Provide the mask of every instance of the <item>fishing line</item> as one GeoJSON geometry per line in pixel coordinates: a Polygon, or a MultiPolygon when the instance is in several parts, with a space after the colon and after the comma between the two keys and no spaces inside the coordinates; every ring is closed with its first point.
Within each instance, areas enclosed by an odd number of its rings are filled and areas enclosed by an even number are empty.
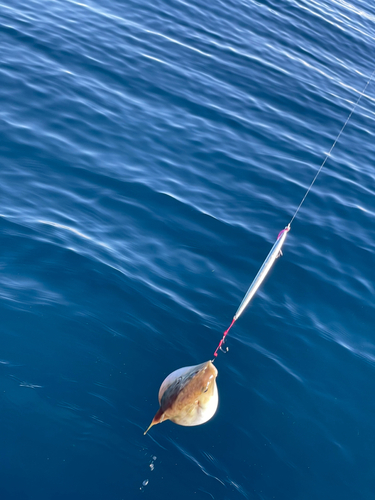
{"type": "Polygon", "coordinates": [[[310,185],[307,190],[304,196],[296,210],[289,224],[290,227],[292,223],[298,212],[305,200],[316,180],[321,171],[325,164],[328,158],[331,154],[339,139],[350,119],[358,104],[365,92],[373,77],[375,73],[375,69],[374,69],[363,90],[360,94],[341,129],[336,138],[329,151],[326,155],[322,163],[310,185]]]}
{"type": "Polygon", "coordinates": [[[270,270],[273,264],[278,257],[282,255],[281,249],[285,241],[287,235],[295,218],[309,193],[318,177],[326,162],[332,152],[349,121],[372,79],[375,74],[375,68],[350,112],[346,120],[319,168],[296,210],[289,223],[279,234],[276,241],[270,251],[246,293],[232,320],[231,324],[224,333],[223,336],[214,352],[214,358],[216,358],[219,350],[227,353],[228,347],[225,351],[223,347],[228,333],[236,321],[246,308],[270,270]]]}

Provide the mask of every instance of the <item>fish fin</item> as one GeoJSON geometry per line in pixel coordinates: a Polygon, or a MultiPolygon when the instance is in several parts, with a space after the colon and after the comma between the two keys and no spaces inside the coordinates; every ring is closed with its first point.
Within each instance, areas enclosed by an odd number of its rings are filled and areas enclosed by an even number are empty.
{"type": "Polygon", "coordinates": [[[164,412],[160,407],[158,411],[159,412],[157,412],[148,428],[147,429],[144,433],[145,436],[151,427],[168,419],[164,412]]]}

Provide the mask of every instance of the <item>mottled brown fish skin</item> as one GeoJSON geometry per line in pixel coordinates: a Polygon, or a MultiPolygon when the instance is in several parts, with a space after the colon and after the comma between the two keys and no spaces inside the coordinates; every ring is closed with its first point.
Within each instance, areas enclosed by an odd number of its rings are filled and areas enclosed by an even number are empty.
{"type": "Polygon", "coordinates": [[[215,366],[210,361],[204,364],[207,365],[197,373],[189,383],[185,385],[177,395],[175,401],[168,407],[164,409],[167,418],[174,422],[179,423],[183,418],[187,418],[194,410],[197,406],[205,404],[213,395],[215,384],[215,380],[218,372],[215,366]]]}

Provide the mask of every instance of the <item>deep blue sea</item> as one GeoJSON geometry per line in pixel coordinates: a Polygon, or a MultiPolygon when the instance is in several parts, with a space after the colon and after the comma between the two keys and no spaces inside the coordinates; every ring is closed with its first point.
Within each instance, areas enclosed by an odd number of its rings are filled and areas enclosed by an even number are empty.
{"type": "Polygon", "coordinates": [[[375,259],[375,78],[370,84],[298,214],[284,246],[283,253],[255,298],[228,335],[228,353],[217,356],[219,407],[213,419],[199,427],[182,427],[167,421],[143,435],[158,407],[157,393],[164,378],[175,369],[208,361],[280,230],[287,225],[375,67],[375,4],[369,0],[76,0],[10,0],[0,4],[0,317],[0,500],[192,500],[372,500],[375,492],[375,259]]]}

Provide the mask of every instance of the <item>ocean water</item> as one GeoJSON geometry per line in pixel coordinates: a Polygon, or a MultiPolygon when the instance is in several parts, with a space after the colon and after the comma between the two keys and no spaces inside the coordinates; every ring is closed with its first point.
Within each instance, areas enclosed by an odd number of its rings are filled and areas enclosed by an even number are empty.
{"type": "Polygon", "coordinates": [[[283,252],[262,288],[228,335],[229,353],[217,356],[219,407],[214,419],[199,427],[182,427],[166,422],[143,435],[158,407],[157,394],[162,380],[173,370],[209,360],[248,287],[280,231],[288,223],[374,69],[375,5],[365,0],[190,0],[127,1],[113,0],[11,0],[0,5],[0,156],[0,304],[1,312],[0,335],[0,496],[1,500],[198,499],[359,500],[375,498],[375,333],[374,329],[375,173],[375,80],[371,82],[291,227],[283,252]]]}

